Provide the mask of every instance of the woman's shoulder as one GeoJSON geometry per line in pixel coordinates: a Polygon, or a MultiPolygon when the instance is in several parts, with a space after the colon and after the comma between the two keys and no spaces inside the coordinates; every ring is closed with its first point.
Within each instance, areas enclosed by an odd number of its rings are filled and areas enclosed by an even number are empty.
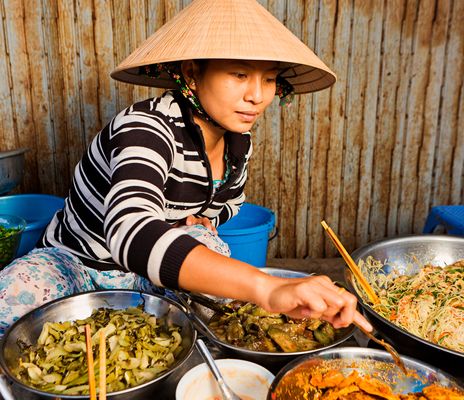
{"type": "Polygon", "coordinates": [[[110,130],[113,132],[128,128],[135,128],[139,126],[145,126],[151,129],[158,127],[165,131],[167,126],[168,131],[174,131],[184,126],[183,116],[179,104],[172,91],[168,91],[158,97],[150,98],[135,103],[118,113],[113,119],[110,124],[110,130]]]}
{"type": "Polygon", "coordinates": [[[177,118],[181,118],[182,114],[180,106],[173,92],[169,90],[169,91],[164,92],[161,96],[147,99],[142,101],[136,102],[126,109],[126,112],[133,114],[139,114],[152,115],[158,118],[163,116],[168,119],[177,118]]]}

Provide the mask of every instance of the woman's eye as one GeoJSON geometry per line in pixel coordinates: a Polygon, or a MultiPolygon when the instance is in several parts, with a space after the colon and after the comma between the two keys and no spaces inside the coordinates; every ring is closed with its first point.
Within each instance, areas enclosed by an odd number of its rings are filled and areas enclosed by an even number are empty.
{"type": "Polygon", "coordinates": [[[239,72],[235,72],[234,74],[237,78],[241,79],[245,79],[246,78],[246,74],[244,73],[239,72]]]}
{"type": "Polygon", "coordinates": [[[268,83],[272,83],[276,82],[276,78],[274,77],[268,77],[270,78],[266,78],[266,80],[268,83]]]}

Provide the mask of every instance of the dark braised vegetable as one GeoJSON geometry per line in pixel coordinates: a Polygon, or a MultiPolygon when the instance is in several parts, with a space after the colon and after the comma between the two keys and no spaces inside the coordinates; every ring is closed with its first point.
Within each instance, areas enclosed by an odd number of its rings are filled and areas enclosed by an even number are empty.
{"type": "Polygon", "coordinates": [[[330,323],[317,319],[293,319],[281,314],[268,312],[255,304],[235,301],[228,304],[231,312],[216,313],[207,324],[219,339],[236,346],[258,351],[281,352],[297,352],[311,350],[327,346],[335,342],[337,336],[341,335],[341,330],[335,330],[330,323]]]}

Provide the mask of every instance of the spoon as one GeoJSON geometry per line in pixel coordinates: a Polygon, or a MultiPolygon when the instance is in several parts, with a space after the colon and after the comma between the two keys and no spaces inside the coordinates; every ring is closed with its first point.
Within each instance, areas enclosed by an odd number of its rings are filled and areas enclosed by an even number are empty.
{"type": "Polygon", "coordinates": [[[186,296],[195,302],[212,310],[218,312],[222,314],[234,312],[234,309],[227,304],[219,302],[209,297],[199,293],[185,292],[186,296]]]}
{"type": "MultiPolygon", "coordinates": [[[[368,295],[373,304],[378,304],[380,300],[361,272],[356,264],[339,240],[337,236],[324,220],[321,223],[336,247],[344,259],[350,269],[356,277],[363,288],[368,295]]],[[[363,333],[375,342],[381,345],[389,352],[397,366],[407,375],[408,372],[399,354],[395,348],[381,339],[378,339],[355,322],[353,322],[363,333]]],[[[341,286],[338,292],[343,292],[345,289],[341,286]]]]}
{"type": "Polygon", "coordinates": [[[396,365],[400,368],[403,373],[408,374],[408,371],[405,366],[404,363],[396,349],[388,343],[381,339],[376,338],[373,334],[368,331],[367,331],[357,323],[353,321],[353,324],[367,336],[375,342],[382,346],[389,352],[393,359],[396,365]]]}
{"type": "Polygon", "coordinates": [[[188,317],[192,322],[197,330],[202,334],[211,340],[215,343],[216,338],[215,334],[211,331],[206,323],[202,319],[197,316],[191,306],[188,302],[183,296],[188,294],[185,292],[176,291],[174,291],[178,298],[180,303],[182,304],[188,317]]]}
{"type": "Polygon", "coordinates": [[[196,346],[200,353],[202,357],[208,366],[212,373],[218,384],[224,400],[241,400],[239,396],[233,392],[231,388],[227,384],[223,378],[211,354],[202,339],[196,339],[196,346]]]}
{"type": "Polygon", "coordinates": [[[9,384],[5,378],[1,371],[0,372],[0,395],[4,397],[2,398],[5,400],[15,400],[12,390],[9,384]]]}

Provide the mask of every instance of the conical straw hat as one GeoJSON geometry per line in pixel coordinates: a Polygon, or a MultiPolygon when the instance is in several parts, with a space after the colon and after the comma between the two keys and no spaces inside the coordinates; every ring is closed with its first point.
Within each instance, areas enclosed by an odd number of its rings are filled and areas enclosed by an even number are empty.
{"type": "Polygon", "coordinates": [[[163,73],[157,79],[140,73],[139,67],[145,65],[193,59],[231,59],[280,61],[285,70],[280,75],[293,85],[296,94],[317,91],[328,87],[336,81],[336,76],[313,52],[278,20],[255,0],[193,0],[193,2],[164,25],[144,42],[117,67],[111,74],[114,79],[134,84],[166,88],[176,88],[175,84],[167,74],[163,73]]]}

